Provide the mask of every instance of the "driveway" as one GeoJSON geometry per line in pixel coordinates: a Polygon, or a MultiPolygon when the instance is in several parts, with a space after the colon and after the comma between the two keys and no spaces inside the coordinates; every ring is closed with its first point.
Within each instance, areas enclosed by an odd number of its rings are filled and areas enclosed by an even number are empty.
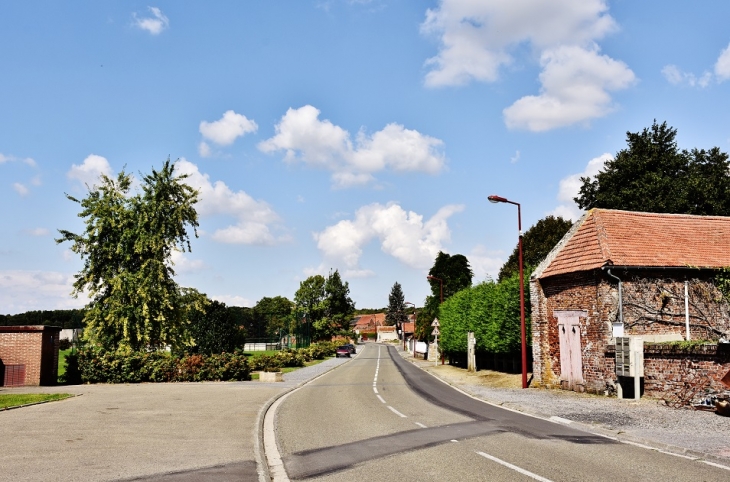
{"type": "Polygon", "coordinates": [[[202,383],[106,385],[88,385],[61,387],[27,387],[11,389],[0,389],[0,393],[44,393],[63,392],[78,395],[70,399],[0,412],[0,481],[75,481],[131,479],[164,481],[201,480],[258,480],[254,447],[259,411],[271,398],[287,389],[287,384],[267,384],[255,382],[239,382],[219,383],[202,383]]]}

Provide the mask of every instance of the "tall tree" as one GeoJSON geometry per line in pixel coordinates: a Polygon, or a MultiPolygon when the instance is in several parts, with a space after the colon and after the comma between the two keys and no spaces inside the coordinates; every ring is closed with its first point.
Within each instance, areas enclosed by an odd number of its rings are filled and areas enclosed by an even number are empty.
{"type": "Polygon", "coordinates": [[[665,213],[677,213],[703,215],[730,215],[730,164],[727,154],[722,152],[716,147],[708,151],[695,149],[688,151],[679,149],[676,140],[677,131],[663,123],[659,125],[655,120],[651,127],[635,133],[627,132],[627,147],[618,152],[614,160],[606,162],[604,169],[592,178],[581,178],[582,185],[578,196],[574,199],[581,209],[604,208],[665,213]]]}
{"type": "Polygon", "coordinates": [[[211,354],[232,351],[243,343],[243,335],[242,328],[238,326],[237,321],[232,312],[228,310],[225,304],[214,300],[209,300],[204,311],[192,311],[190,318],[190,328],[198,353],[211,354]]]}
{"type": "Polygon", "coordinates": [[[339,330],[347,330],[350,318],[355,309],[355,305],[349,295],[349,283],[343,282],[337,269],[329,274],[326,279],[320,275],[314,275],[301,282],[294,299],[298,310],[307,313],[307,320],[314,330],[314,337],[318,339],[328,338],[339,330]]]}
{"type": "Polygon", "coordinates": [[[432,329],[430,325],[438,315],[441,298],[441,287],[443,283],[443,300],[445,301],[459,291],[472,286],[473,273],[467,258],[460,254],[450,255],[440,251],[428,275],[443,281],[441,282],[435,279],[428,279],[432,294],[426,297],[423,309],[418,312],[415,331],[417,339],[424,340],[430,339],[432,329]]]}
{"type": "Polygon", "coordinates": [[[88,292],[91,299],[86,308],[84,337],[91,342],[107,349],[130,348],[136,350],[143,348],[158,348],[166,345],[181,346],[190,342],[186,316],[186,305],[202,310],[204,298],[189,290],[186,295],[188,303],[181,303],[184,294],[173,278],[174,274],[171,258],[173,250],[190,250],[188,228],[192,228],[197,238],[198,217],[194,205],[198,199],[198,192],[184,182],[186,175],[175,175],[174,164],[168,159],[159,171],[153,170],[141,180],[141,193],[129,195],[133,177],[122,171],[115,180],[102,174],[99,187],[91,187],[87,197],[81,201],[67,194],[67,198],[82,205],[79,217],[85,218],[85,232],[80,235],[64,230],[59,230],[61,236],[56,242],[72,242],[71,250],[81,256],[85,265],[75,277],[73,296],[88,292]]]}
{"type": "Polygon", "coordinates": [[[407,315],[405,309],[405,305],[404,296],[401,285],[397,282],[395,282],[389,295],[389,302],[386,314],[385,323],[392,326],[395,325],[398,331],[402,330],[402,324],[407,322],[407,315]]]}
{"type": "MultiPolygon", "coordinates": [[[[523,265],[534,267],[540,263],[569,230],[572,226],[572,222],[561,217],[554,217],[549,215],[539,221],[525,232],[523,236],[523,265]]],[[[499,272],[498,281],[503,281],[519,271],[519,244],[514,249],[508,260],[502,267],[499,272]]]]}
{"type": "Polygon", "coordinates": [[[285,297],[279,296],[274,297],[265,297],[258,301],[254,309],[254,314],[256,330],[255,334],[251,334],[252,337],[271,337],[276,335],[283,329],[288,329],[294,306],[292,302],[285,297]]]}

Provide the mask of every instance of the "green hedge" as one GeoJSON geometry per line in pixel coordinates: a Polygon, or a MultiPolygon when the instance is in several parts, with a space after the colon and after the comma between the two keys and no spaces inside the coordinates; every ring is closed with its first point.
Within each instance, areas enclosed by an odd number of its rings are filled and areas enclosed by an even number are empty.
{"type": "Polygon", "coordinates": [[[146,352],[114,353],[86,347],[66,356],[66,372],[63,377],[63,381],[68,384],[91,383],[189,382],[210,381],[250,380],[250,371],[277,371],[284,367],[300,367],[309,361],[333,356],[338,345],[330,342],[315,343],[308,348],[293,350],[283,350],[273,355],[263,354],[252,358],[239,351],[212,355],[193,354],[178,357],[166,352],[146,352]]]}
{"type": "MultiPolygon", "coordinates": [[[[520,316],[519,279],[517,274],[498,283],[488,281],[458,292],[441,305],[439,313],[440,329],[441,335],[439,340],[442,350],[448,353],[467,352],[467,332],[471,331],[475,333],[477,351],[496,353],[507,353],[520,348],[520,316]]],[[[529,291],[525,282],[526,325],[529,330],[529,291]]],[[[526,273],[525,281],[530,278],[526,273]]]]}

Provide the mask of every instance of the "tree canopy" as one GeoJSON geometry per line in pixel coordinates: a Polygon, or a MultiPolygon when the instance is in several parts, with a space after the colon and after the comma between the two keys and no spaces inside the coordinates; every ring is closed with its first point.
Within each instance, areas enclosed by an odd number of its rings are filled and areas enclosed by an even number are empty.
{"type": "Polygon", "coordinates": [[[397,330],[401,330],[402,324],[407,321],[407,315],[405,309],[405,300],[401,285],[397,282],[395,282],[389,295],[389,304],[386,311],[385,324],[392,326],[396,326],[397,330]]]}
{"type": "Polygon", "coordinates": [[[81,205],[80,217],[85,219],[85,230],[82,235],[59,229],[61,236],[56,242],[72,242],[71,250],[81,256],[84,266],[75,277],[73,296],[88,293],[91,300],[86,307],[84,336],[88,341],[107,349],[129,348],[135,350],[161,347],[168,345],[175,347],[191,344],[186,316],[190,309],[203,309],[205,299],[194,290],[183,290],[175,283],[171,257],[173,250],[190,251],[188,228],[192,228],[197,238],[198,216],[194,206],[198,199],[198,192],[184,182],[186,175],[175,175],[173,163],[168,159],[159,171],[154,169],[140,180],[141,191],[131,195],[132,176],[123,171],[115,179],[102,175],[99,186],[91,186],[86,198],[79,200],[67,194],[67,198],[81,205]]]}
{"type": "Polygon", "coordinates": [[[349,283],[342,280],[338,270],[329,273],[326,279],[320,275],[311,276],[300,283],[300,287],[295,294],[294,301],[298,310],[307,313],[307,322],[312,324],[315,339],[322,339],[327,338],[338,332],[349,329],[349,321],[355,310],[355,304],[349,296],[349,283]]]}
{"type": "Polygon", "coordinates": [[[606,162],[604,169],[592,178],[581,178],[582,185],[579,194],[574,200],[581,209],[603,208],[665,213],[730,216],[730,163],[726,154],[716,147],[708,149],[679,150],[676,140],[677,130],[667,126],[666,122],[659,125],[655,120],[651,127],[635,133],[627,132],[627,147],[618,152],[613,160],[606,162]]]}
{"type": "Polygon", "coordinates": [[[294,303],[285,297],[279,296],[273,297],[264,297],[258,301],[254,309],[254,323],[249,334],[252,337],[272,337],[276,335],[283,329],[288,329],[293,317],[294,303]]]}
{"type": "MultiPolygon", "coordinates": [[[[569,220],[565,220],[561,217],[556,217],[549,215],[539,221],[525,232],[522,239],[523,245],[523,265],[534,267],[540,263],[569,230],[573,223],[569,220]]],[[[516,246],[507,261],[500,270],[498,278],[500,282],[519,272],[519,246],[516,246]]]]}
{"type": "Polygon", "coordinates": [[[238,346],[243,346],[243,330],[238,324],[233,312],[228,310],[225,304],[214,300],[208,300],[204,311],[195,310],[190,315],[190,329],[198,352],[206,355],[232,351],[238,346]]]}

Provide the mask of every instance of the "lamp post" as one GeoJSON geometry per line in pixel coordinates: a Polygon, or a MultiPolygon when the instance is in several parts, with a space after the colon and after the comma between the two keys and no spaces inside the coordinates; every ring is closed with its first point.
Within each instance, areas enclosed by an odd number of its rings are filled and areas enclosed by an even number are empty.
{"type": "MultiPolygon", "coordinates": [[[[416,312],[416,306],[414,303],[405,301],[403,305],[412,305],[414,309],[414,325],[412,338],[415,340],[415,332],[417,317],[415,316],[416,312]]],[[[403,344],[404,352],[406,349],[405,330],[403,330],[403,344]]],[[[415,352],[415,344],[414,346],[414,354],[415,352]]]]}
{"type": "Polygon", "coordinates": [[[526,338],[524,295],[524,285],[523,278],[524,274],[523,265],[522,240],[523,234],[521,228],[521,207],[519,203],[511,201],[503,197],[495,195],[490,195],[487,199],[493,203],[509,203],[517,206],[518,212],[518,230],[519,234],[518,247],[519,271],[520,297],[521,334],[522,375],[522,389],[527,388],[527,361],[526,338]]]}

